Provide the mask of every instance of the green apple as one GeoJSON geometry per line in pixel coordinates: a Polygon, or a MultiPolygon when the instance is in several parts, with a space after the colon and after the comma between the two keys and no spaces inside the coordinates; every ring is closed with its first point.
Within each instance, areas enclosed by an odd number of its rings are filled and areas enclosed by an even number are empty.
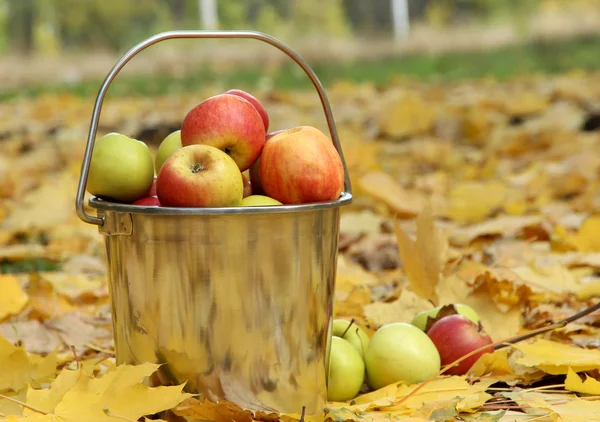
{"type": "Polygon", "coordinates": [[[162,166],[171,153],[178,149],[182,147],[181,136],[181,130],[176,130],[178,131],[173,132],[166,137],[164,139],[159,146],[156,153],[155,164],[156,174],[158,174],[162,166]]]}
{"type": "Polygon", "coordinates": [[[345,401],[353,399],[358,393],[364,381],[365,367],[363,359],[354,347],[348,341],[336,336],[332,336],[329,362],[328,379],[327,396],[329,401],[345,401]]]}
{"type": "Polygon", "coordinates": [[[95,142],[90,165],[87,184],[87,191],[91,194],[104,199],[113,200],[130,203],[144,196],[150,189],[154,180],[154,168],[151,152],[145,143],[122,134],[113,132],[105,135],[95,142]]]}
{"type": "Polygon", "coordinates": [[[359,326],[349,320],[341,319],[335,319],[333,322],[332,332],[334,336],[340,337],[346,340],[358,351],[363,359],[369,344],[369,338],[365,331],[359,326]]]}
{"type": "Polygon", "coordinates": [[[281,205],[283,204],[279,201],[270,197],[262,195],[251,195],[244,198],[241,203],[241,206],[266,206],[281,205]]]}
{"type": "MultiPolygon", "coordinates": [[[[429,310],[423,311],[415,315],[411,322],[411,324],[415,326],[424,331],[425,331],[427,325],[427,321],[428,317],[435,318],[438,314],[442,306],[437,307],[429,310]]],[[[471,307],[465,304],[455,304],[453,305],[458,313],[466,317],[475,323],[475,324],[479,324],[480,318],[476,311],[471,307]]]]}
{"type": "Polygon", "coordinates": [[[370,343],[365,355],[365,362],[368,385],[373,389],[378,389],[393,383],[415,384],[424,381],[439,372],[441,368],[441,359],[439,353],[432,340],[422,330],[408,323],[399,322],[387,324],[379,328],[370,339],[370,343]]]}

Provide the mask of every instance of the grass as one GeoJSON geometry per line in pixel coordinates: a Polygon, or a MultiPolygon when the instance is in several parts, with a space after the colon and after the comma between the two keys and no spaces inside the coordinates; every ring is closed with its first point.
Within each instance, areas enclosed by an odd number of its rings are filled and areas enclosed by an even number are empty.
{"type": "MultiPolygon", "coordinates": [[[[311,63],[311,66],[325,86],[337,80],[385,84],[393,78],[401,75],[434,82],[463,80],[490,76],[501,80],[521,74],[541,73],[550,74],[576,69],[591,70],[600,69],[600,35],[565,40],[539,41],[517,46],[510,46],[487,51],[465,53],[423,54],[402,56],[382,57],[375,60],[343,63],[311,63]]],[[[216,71],[208,67],[199,68],[180,78],[165,74],[117,78],[110,87],[109,96],[151,96],[189,92],[206,85],[220,82],[224,85],[250,89],[260,83],[264,73],[260,65],[237,68],[228,72],[216,71]]],[[[95,96],[102,81],[95,80],[75,85],[63,85],[43,86],[25,90],[17,90],[0,93],[0,101],[17,96],[29,96],[44,93],[67,92],[85,96],[95,96]]],[[[277,70],[272,76],[273,85],[280,90],[311,87],[310,81],[297,65],[291,62],[277,70]]]]}

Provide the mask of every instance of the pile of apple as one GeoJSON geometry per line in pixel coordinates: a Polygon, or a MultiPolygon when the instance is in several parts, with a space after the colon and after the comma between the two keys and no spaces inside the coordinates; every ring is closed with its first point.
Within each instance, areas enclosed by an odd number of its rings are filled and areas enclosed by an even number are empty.
{"type": "Polygon", "coordinates": [[[160,144],[154,160],[147,145],[142,141],[114,132],[107,134],[96,141],[90,165],[87,187],[89,193],[105,200],[143,206],[196,207],[270,206],[299,204],[337,200],[342,191],[344,182],[344,172],[341,158],[328,136],[313,126],[300,126],[269,133],[269,117],[264,107],[253,95],[238,89],[232,89],[223,93],[207,98],[188,111],[184,118],[180,129],[168,135],[160,144]]]}
{"type": "Polygon", "coordinates": [[[328,379],[328,401],[347,401],[357,396],[364,384],[372,391],[394,383],[414,384],[422,382],[432,377],[447,365],[478,349],[483,349],[450,368],[443,374],[454,375],[465,375],[484,353],[493,353],[492,340],[482,327],[478,314],[470,306],[463,304],[451,304],[434,308],[415,315],[411,323],[398,322],[383,325],[370,338],[363,329],[352,321],[337,319],[333,320],[328,379]]]}

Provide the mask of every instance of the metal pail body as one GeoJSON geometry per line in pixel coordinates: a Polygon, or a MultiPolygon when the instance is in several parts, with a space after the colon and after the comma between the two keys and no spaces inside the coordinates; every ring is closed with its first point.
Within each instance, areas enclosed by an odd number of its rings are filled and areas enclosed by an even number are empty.
{"type": "Polygon", "coordinates": [[[82,221],[96,225],[105,238],[117,363],[155,362],[162,364],[152,383],[160,385],[186,384],[186,391],[201,394],[212,401],[225,399],[245,409],[290,413],[321,414],[327,400],[327,375],[339,228],[340,208],[352,202],[351,182],[330,106],[324,88],[311,68],[294,50],[269,35],[254,31],[221,31],[184,30],[159,33],[132,47],[113,67],[100,87],[94,106],[76,198],[76,211],[82,221]],[[191,38],[242,38],[259,40],[279,49],[299,65],[313,83],[321,102],[333,144],[340,156],[344,169],[344,188],[339,198],[328,202],[295,205],[210,208],[179,208],[136,206],[91,198],[88,204],[98,212],[96,216],[86,213],[84,201],[91,160],[103,102],[110,85],[120,70],[139,52],[161,41],[191,38]]]}
{"type": "MultiPolygon", "coordinates": [[[[329,332],[332,310],[337,253],[340,207],[326,207],[298,212],[203,215],[165,215],[99,210],[105,221],[100,231],[105,237],[117,362],[136,364],[148,361],[164,364],[158,371],[162,385],[186,383],[186,390],[203,395],[213,401],[224,399],[251,410],[299,413],[304,405],[307,413],[318,413],[325,407],[329,332]]],[[[104,209],[102,201],[92,199],[92,206],[104,209]]]]}

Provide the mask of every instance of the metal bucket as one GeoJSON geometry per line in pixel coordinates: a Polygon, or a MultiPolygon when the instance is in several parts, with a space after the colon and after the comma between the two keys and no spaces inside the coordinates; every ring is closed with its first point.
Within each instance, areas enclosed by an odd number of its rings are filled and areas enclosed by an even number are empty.
{"type": "Polygon", "coordinates": [[[84,222],[98,225],[105,242],[117,363],[137,364],[148,361],[163,364],[152,381],[156,385],[186,384],[186,391],[200,394],[212,401],[227,400],[246,409],[290,413],[316,414],[322,412],[327,400],[327,375],[339,228],[340,207],[352,202],[350,181],[328,100],[321,83],[305,61],[293,50],[271,36],[253,31],[172,31],[155,35],[134,47],[117,62],[102,84],[95,102],[76,200],[77,213],[84,222]],[[263,41],[283,51],[303,69],[314,84],[322,104],[332,140],[344,163],[345,187],[339,199],[330,202],[274,207],[184,208],[133,206],[91,198],[89,203],[98,216],[87,215],[83,206],[90,163],[102,105],[108,87],[119,71],[134,55],[157,42],[175,38],[250,38],[263,41]]]}

